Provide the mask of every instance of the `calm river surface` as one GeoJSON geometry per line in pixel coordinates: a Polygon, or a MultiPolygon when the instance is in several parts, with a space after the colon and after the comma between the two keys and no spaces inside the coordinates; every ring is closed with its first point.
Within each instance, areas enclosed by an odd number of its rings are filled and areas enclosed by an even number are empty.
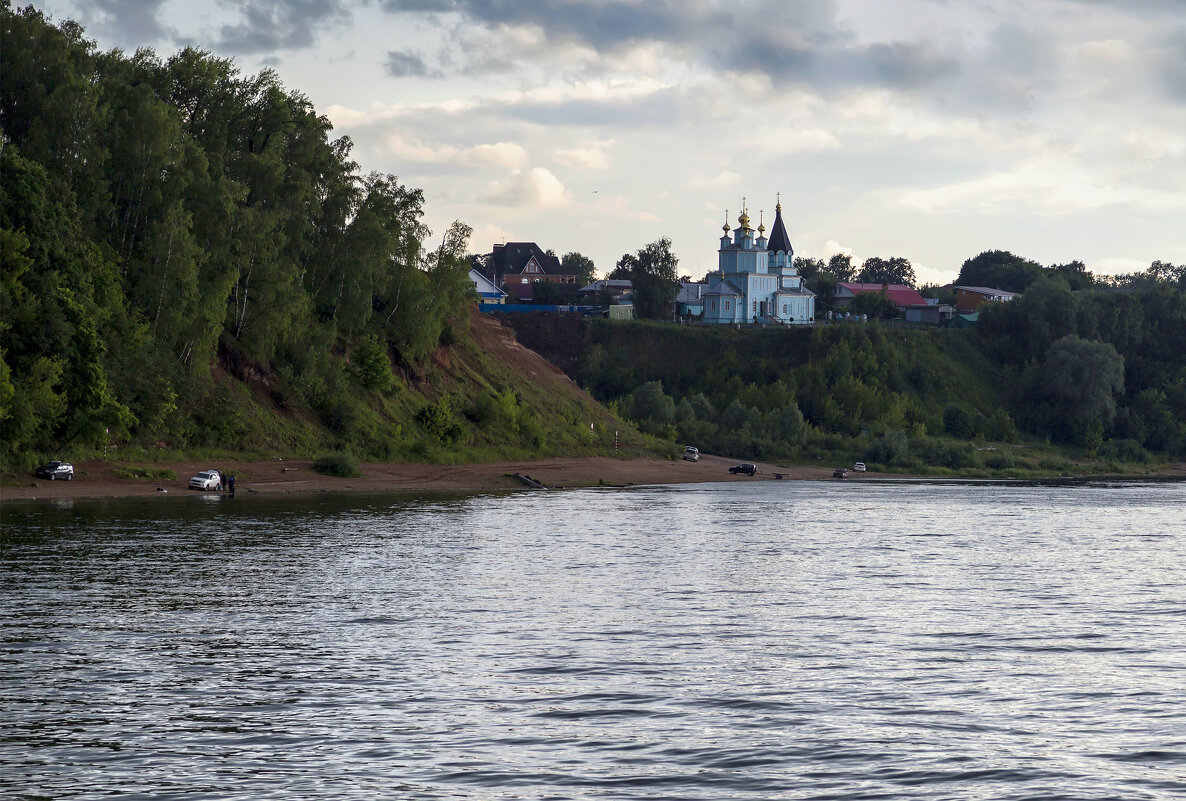
{"type": "Polygon", "coordinates": [[[1140,482],[1067,486],[898,483],[759,482],[739,484],[454,496],[201,497],[4,505],[0,565],[0,796],[33,798],[750,799],[1182,799],[1186,787],[1186,484],[1140,482]]]}

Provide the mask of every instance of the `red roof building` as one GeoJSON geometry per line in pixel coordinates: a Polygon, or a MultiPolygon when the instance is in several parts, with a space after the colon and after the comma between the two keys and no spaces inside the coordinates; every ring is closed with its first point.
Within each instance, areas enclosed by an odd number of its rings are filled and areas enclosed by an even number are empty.
{"type": "Polygon", "coordinates": [[[845,308],[857,295],[869,293],[877,294],[884,290],[888,298],[901,309],[913,306],[926,306],[926,299],[916,290],[903,284],[888,284],[841,282],[835,285],[834,304],[836,308],[845,308]]]}

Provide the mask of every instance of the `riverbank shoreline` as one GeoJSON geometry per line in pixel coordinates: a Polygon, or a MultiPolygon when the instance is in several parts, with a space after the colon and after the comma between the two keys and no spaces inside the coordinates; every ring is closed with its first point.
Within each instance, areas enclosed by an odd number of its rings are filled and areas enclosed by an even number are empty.
{"type": "MultiPolygon", "coordinates": [[[[186,488],[190,477],[203,470],[215,469],[236,477],[236,493],[246,495],[333,492],[470,492],[523,490],[529,487],[514,474],[526,475],[550,489],[604,486],[673,485],[677,484],[784,480],[831,480],[833,466],[784,466],[759,462],[757,476],[733,475],[728,469],[741,460],[703,454],[698,462],[642,457],[554,457],[546,459],[454,465],[403,463],[374,463],[360,465],[362,476],[345,478],[322,475],[312,470],[312,459],[174,461],[150,465],[156,471],[172,470],[177,478],[165,480],[120,477],[115,471],[130,464],[89,460],[75,463],[76,477],[71,481],[52,481],[30,477],[27,481],[0,487],[0,500],[51,500],[61,498],[113,498],[147,496],[175,497],[199,494],[186,488]]],[[[1120,476],[1100,475],[1086,478],[1111,479],[1171,478],[1186,479],[1186,464],[1178,464],[1144,474],[1120,476]]],[[[927,477],[898,474],[849,472],[849,480],[892,479],[918,479],[927,477]]]]}
{"type": "Polygon", "coordinates": [[[314,473],[310,459],[277,459],[266,461],[190,460],[151,464],[153,471],[173,470],[176,479],[161,480],[118,477],[115,469],[130,465],[92,460],[75,463],[76,477],[71,481],[34,479],[0,488],[0,500],[197,495],[187,488],[189,478],[200,471],[213,469],[236,477],[236,494],[271,494],[328,492],[437,491],[469,492],[525,489],[529,487],[514,474],[528,475],[548,488],[653,485],[737,481],[775,480],[775,473],[787,479],[830,479],[833,467],[786,467],[760,463],[757,477],[730,474],[727,469],[740,461],[705,454],[698,462],[642,457],[556,457],[532,460],[453,465],[405,463],[369,463],[359,465],[362,476],[345,478],[314,473]]]}

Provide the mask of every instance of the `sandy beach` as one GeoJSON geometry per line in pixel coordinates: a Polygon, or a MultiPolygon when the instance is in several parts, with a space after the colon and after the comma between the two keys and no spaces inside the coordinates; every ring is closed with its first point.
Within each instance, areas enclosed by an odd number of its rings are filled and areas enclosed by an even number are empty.
{"type": "Polygon", "coordinates": [[[642,458],[583,457],[457,465],[411,464],[362,464],[360,477],[343,478],[321,475],[311,469],[312,460],[226,461],[208,463],[192,461],[152,464],[153,469],[169,468],[178,478],[164,481],[116,477],[114,468],[125,465],[94,460],[73,463],[77,474],[72,481],[51,481],[33,478],[0,488],[0,498],[6,500],[98,497],[171,496],[194,494],[186,488],[189,478],[201,470],[216,469],[236,476],[236,493],[301,493],[331,491],[479,491],[528,489],[514,474],[526,474],[549,488],[776,480],[776,473],[787,479],[830,479],[833,467],[786,467],[761,463],[756,477],[730,474],[727,469],[741,461],[703,454],[699,462],[642,458]]]}
{"type": "MultiPolygon", "coordinates": [[[[792,480],[832,480],[833,465],[814,467],[788,467],[759,462],[757,476],[733,475],[727,470],[741,460],[703,454],[698,462],[647,458],[578,457],[456,465],[381,463],[360,465],[362,476],[342,479],[313,472],[311,459],[256,461],[174,462],[152,464],[152,469],[171,468],[178,478],[167,481],[116,477],[115,468],[129,465],[95,460],[75,462],[76,478],[71,481],[52,481],[32,478],[0,488],[0,500],[28,500],[148,496],[183,497],[197,493],[186,488],[189,478],[201,470],[215,469],[237,476],[236,493],[261,494],[335,492],[435,491],[462,492],[529,489],[514,474],[528,475],[551,489],[596,486],[622,486],[718,482],[792,480]]],[[[1186,463],[1150,472],[1147,477],[1186,479],[1186,463]]],[[[849,481],[886,477],[890,474],[849,472],[849,481]]]]}

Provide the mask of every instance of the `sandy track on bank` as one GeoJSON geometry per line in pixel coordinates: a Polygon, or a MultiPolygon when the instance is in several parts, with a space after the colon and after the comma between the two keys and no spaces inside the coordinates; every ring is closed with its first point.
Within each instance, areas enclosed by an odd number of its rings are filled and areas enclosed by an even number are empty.
{"type": "Polygon", "coordinates": [[[513,474],[526,474],[550,488],[775,480],[775,472],[789,479],[830,479],[833,467],[788,467],[759,463],[759,474],[754,477],[730,475],[727,468],[742,461],[704,454],[699,462],[645,458],[579,457],[457,465],[379,463],[360,465],[362,477],[340,478],[321,475],[311,470],[311,460],[176,462],[150,465],[174,470],[177,480],[161,481],[119,478],[114,475],[116,464],[93,460],[75,463],[76,476],[73,481],[28,480],[0,488],[0,500],[100,497],[173,496],[195,494],[187,489],[188,478],[202,470],[215,469],[237,476],[236,493],[253,494],[297,493],[333,491],[477,491],[527,489],[513,474]]]}

